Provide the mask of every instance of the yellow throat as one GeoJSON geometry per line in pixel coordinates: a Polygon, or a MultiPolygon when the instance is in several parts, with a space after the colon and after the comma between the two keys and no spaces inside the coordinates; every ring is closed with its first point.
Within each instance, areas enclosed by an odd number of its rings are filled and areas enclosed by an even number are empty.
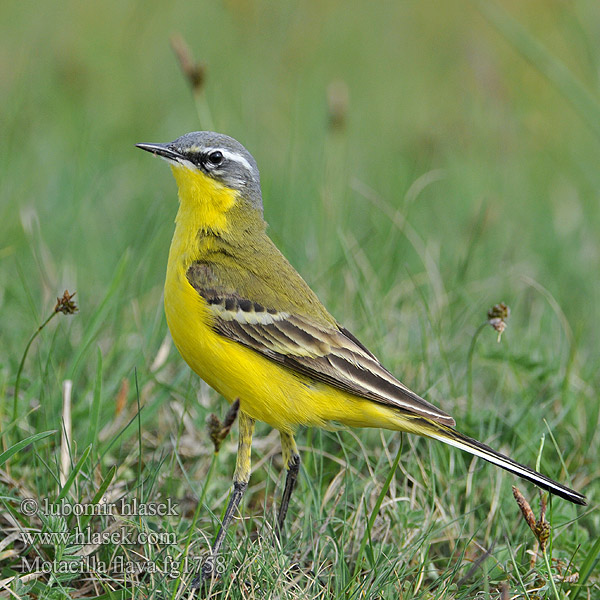
{"type": "Polygon", "coordinates": [[[171,168],[178,187],[179,209],[175,220],[176,226],[172,242],[169,262],[175,258],[185,270],[193,261],[198,251],[198,233],[226,233],[229,228],[227,214],[235,204],[238,193],[198,171],[189,169],[184,166],[176,166],[172,165],[171,168]]]}

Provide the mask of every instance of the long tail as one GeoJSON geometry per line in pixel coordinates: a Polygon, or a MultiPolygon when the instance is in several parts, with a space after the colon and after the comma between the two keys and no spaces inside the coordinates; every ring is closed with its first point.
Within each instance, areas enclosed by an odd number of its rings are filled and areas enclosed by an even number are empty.
{"type": "Polygon", "coordinates": [[[422,434],[463,450],[473,455],[477,456],[514,474],[529,481],[553,494],[579,505],[586,505],[586,498],[581,494],[525,466],[496,451],[484,444],[463,434],[448,426],[432,422],[432,427],[422,434]]]}

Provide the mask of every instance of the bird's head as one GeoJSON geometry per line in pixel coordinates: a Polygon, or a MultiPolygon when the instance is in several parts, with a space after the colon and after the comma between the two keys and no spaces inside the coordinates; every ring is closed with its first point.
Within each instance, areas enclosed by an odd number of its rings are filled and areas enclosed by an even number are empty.
{"type": "Polygon", "coordinates": [[[218,209],[217,204],[223,203],[223,209],[241,199],[245,201],[262,215],[262,200],[258,167],[255,160],[242,144],[227,135],[206,131],[199,131],[186,134],[169,143],[142,143],[135,145],[162,158],[170,164],[179,188],[180,201],[199,207],[207,203],[212,204],[212,209],[218,209]]]}

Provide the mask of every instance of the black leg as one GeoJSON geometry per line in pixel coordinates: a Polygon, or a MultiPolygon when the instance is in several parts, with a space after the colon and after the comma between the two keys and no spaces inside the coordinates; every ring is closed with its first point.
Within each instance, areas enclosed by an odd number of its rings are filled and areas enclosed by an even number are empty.
{"type": "Polygon", "coordinates": [[[239,439],[235,473],[234,474],[234,488],[215,542],[211,550],[211,555],[202,566],[201,580],[197,577],[192,583],[192,587],[197,587],[200,583],[210,579],[215,575],[215,563],[226,534],[226,530],[239,506],[249,481],[251,464],[251,445],[255,421],[240,410],[239,415],[239,439]]]}
{"type": "Polygon", "coordinates": [[[211,550],[211,555],[204,563],[202,567],[202,580],[210,579],[214,571],[214,563],[218,556],[222,544],[226,534],[226,531],[231,521],[241,502],[244,493],[248,486],[248,482],[242,482],[234,481],[234,488],[215,542],[211,550]]]}
{"type": "Polygon", "coordinates": [[[281,539],[284,524],[288,509],[291,496],[296,484],[301,461],[293,436],[287,433],[281,433],[281,438],[284,461],[287,471],[286,480],[278,515],[276,533],[277,537],[281,539]]]}

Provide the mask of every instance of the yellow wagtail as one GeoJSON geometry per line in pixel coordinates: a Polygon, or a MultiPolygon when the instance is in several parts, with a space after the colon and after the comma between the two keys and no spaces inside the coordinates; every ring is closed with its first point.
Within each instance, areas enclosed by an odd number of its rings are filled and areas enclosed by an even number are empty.
{"type": "Polygon", "coordinates": [[[193,132],[166,144],[140,144],[136,145],[168,161],[178,186],[179,208],[169,254],[164,297],[166,317],[175,344],[191,368],[230,403],[239,400],[239,444],[232,495],[213,548],[213,557],[219,551],[228,525],[249,482],[251,445],[255,420],[263,421],[279,430],[287,475],[277,522],[277,532],[282,529],[301,460],[293,437],[297,426],[326,426],[333,422],[355,427],[377,427],[423,435],[469,452],[511,472],[573,503],[584,505],[586,497],[456,431],[454,419],[413,392],[394,377],[362,343],[335,320],[266,234],[258,167],[253,157],[239,142],[225,135],[211,132],[193,132]]]}

